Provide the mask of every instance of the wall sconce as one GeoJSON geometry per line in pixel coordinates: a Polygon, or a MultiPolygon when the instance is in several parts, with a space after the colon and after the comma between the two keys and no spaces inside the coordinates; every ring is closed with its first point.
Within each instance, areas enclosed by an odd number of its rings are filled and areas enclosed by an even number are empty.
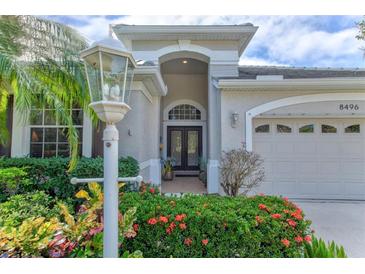
{"type": "Polygon", "coordinates": [[[231,120],[231,124],[232,128],[236,128],[239,120],[239,113],[235,112],[233,114],[232,112],[231,120]]]}

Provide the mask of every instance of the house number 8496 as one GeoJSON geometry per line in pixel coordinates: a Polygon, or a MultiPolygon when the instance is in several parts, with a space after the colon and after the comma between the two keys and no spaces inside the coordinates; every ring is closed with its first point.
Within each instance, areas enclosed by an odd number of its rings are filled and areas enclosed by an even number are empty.
{"type": "Polygon", "coordinates": [[[339,110],[359,110],[359,105],[355,104],[340,104],[339,106],[339,110]]]}

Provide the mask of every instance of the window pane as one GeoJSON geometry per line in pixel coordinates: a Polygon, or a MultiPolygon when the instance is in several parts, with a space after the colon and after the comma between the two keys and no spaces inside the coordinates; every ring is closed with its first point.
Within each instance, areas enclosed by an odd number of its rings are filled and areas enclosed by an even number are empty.
{"type": "Polygon", "coordinates": [[[55,111],[51,110],[45,110],[44,113],[44,124],[47,125],[54,125],[56,124],[56,120],[53,112],[55,111]]]}
{"type": "Polygon", "coordinates": [[[314,125],[312,124],[310,125],[306,125],[299,128],[299,133],[313,133],[314,131],[314,125]]]}
{"type": "Polygon", "coordinates": [[[171,158],[174,159],[176,167],[177,166],[181,166],[182,148],[182,136],[181,131],[171,131],[171,158]]]}
{"type": "Polygon", "coordinates": [[[43,112],[44,111],[36,109],[38,110],[31,110],[30,119],[30,124],[33,125],[42,125],[43,121],[42,120],[43,116],[43,112]]]}
{"type": "Polygon", "coordinates": [[[291,128],[289,126],[278,124],[277,127],[277,132],[280,133],[291,133],[291,128]]]}
{"type": "Polygon", "coordinates": [[[337,132],[337,128],[333,126],[329,125],[323,125],[321,126],[322,132],[323,133],[335,133],[337,132]]]}
{"type": "Polygon", "coordinates": [[[358,124],[354,125],[352,125],[345,128],[345,133],[360,133],[360,125],[358,124]]]}
{"type": "Polygon", "coordinates": [[[58,128],[58,142],[67,142],[67,128],[58,128]]]}
{"type": "Polygon", "coordinates": [[[255,132],[258,133],[269,133],[270,129],[270,128],[269,124],[264,124],[266,125],[262,125],[255,128],[255,132]]]}
{"type": "Polygon", "coordinates": [[[56,144],[44,144],[44,157],[51,157],[56,156],[56,144]]]}
{"type": "Polygon", "coordinates": [[[57,128],[45,128],[45,142],[56,142],[57,140],[57,128]]]}
{"type": "Polygon", "coordinates": [[[30,147],[30,156],[33,157],[42,157],[42,144],[31,144],[30,147]]]}
{"type": "Polygon", "coordinates": [[[83,129],[81,128],[77,128],[78,135],[79,141],[80,142],[82,142],[83,138],[83,129]]]}
{"type": "Polygon", "coordinates": [[[201,118],[201,113],[198,109],[191,105],[183,104],[175,107],[169,111],[169,119],[172,120],[200,120],[201,118]]]}
{"type": "Polygon", "coordinates": [[[187,162],[188,160],[188,166],[198,166],[199,158],[199,143],[198,139],[199,135],[198,136],[198,131],[188,131],[188,149],[187,154],[188,152],[188,157],[187,162]]]}
{"type": "Polygon", "coordinates": [[[69,145],[67,144],[59,144],[58,147],[58,156],[67,157],[69,157],[69,153],[70,153],[69,149],[69,145]]]}
{"type": "Polygon", "coordinates": [[[43,128],[31,128],[31,142],[43,142],[43,128]]]}
{"type": "Polygon", "coordinates": [[[73,124],[76,125],[82,125],[83,121],[83,111],[81,110],[72,110],[72,116],[73,124]]]}

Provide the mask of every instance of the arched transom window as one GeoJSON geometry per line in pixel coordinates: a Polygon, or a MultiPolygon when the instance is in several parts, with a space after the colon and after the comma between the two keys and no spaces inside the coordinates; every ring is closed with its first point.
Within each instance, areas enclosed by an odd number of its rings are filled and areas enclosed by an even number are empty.
{"type": "Polygon", "coordinates": [[[201,118],[201,111],[199,110],[195,107],[191,105],[187,104],[180,104],[171,109],[168,113],[168,116],[169,120],[200,120],[201,118]]]}

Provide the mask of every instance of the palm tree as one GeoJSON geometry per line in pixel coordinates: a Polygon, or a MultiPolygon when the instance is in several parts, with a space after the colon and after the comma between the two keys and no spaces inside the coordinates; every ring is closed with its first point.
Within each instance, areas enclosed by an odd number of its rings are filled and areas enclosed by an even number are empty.
{"type": "Polygon", "coordinates": [[[0,16],[0,144],[6,144],[9,138],[6,128],[6,110],[8,106],[8,97],[10,93],[14,94],[15,107],[24,120],[28,118],[32,105],[36,104],[41,107],[48,106],[54,110],[54,114],[60,123],[67,125],[68,129],[67,136],[70,147],[70,169],[74,169],[78,156],[78,135],[73,123],[70,109],[75,105],[82,107],[96,122],[95,115],[88,109],[89,97],[88,89],[85,79],[83,64],[79,57],[79,52],[88,46],[86,39],[70,27],[44,19],[31,16],[0,16]]]}

